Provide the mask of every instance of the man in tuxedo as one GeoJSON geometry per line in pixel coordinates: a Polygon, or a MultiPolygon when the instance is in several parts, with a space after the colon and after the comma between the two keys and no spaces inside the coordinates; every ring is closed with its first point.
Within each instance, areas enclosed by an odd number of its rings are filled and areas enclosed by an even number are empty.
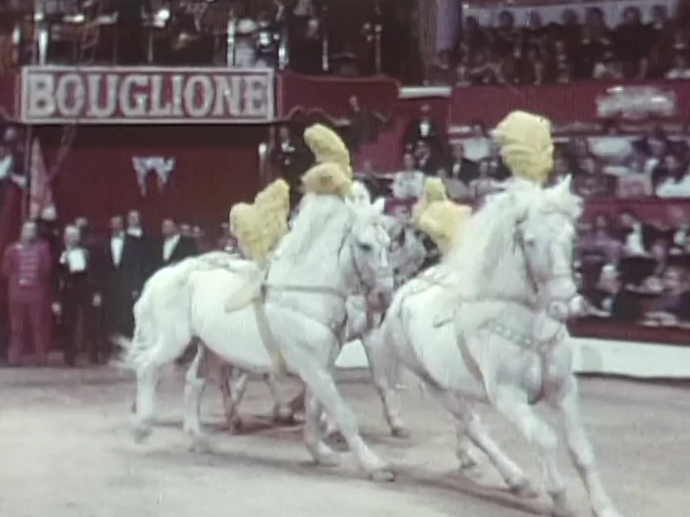
{"type": "Polygon", "coordinates": [[[416,145],[414,154],[418,169],[426,175],[429,176],[436,176],[440,170],[441,163],[429,142],[425,140],[419,140],[416,145]]]}
{"type": "Polygon", "coordinates": [[[88,342],[90,361],[94,364],[98,362],[98,349],[95,342],[94,285],[93,271],[91,266],[92,256],[90,252],[80,241],[80,229],[75,225],[67,225],[64,231],[64,246],[59,258],[58,271],[58,303],[62,334],[65,365],[74,366],[76,353],[84,342],[88,342]]]}
{"type": "Polygon", "coordinates": [[[144,231],[142,227],[141,216],[140,212],[136,210],[130,210],[127,215],[127,228],[126,233],[135,245],[133,247],[136,260],[140,263],[143,276],[140,285],[134,286],[139,294],[143,288],[144,283],[156,269],[157,261],[155,255],[155,240],[152,240],[144,231]]]}
{"type": "Polygon", "coordinates": [[[110,235],[101,254],[101,259],[99,279],[99,289],[94,299],[96,305],[102,305],[104,313],[105,335],[101,335],[103,350],[107,350],[110,336],[117,334],[131,336],[134,329],[133,306],[140,293],[145,281],[145,267],[141,260],[140,246],[135,237],[125,232],[123,216],[113,216],[110,222],[110,235]]]}
{"type": "Polygon", "coordinates": [[[189,257],[196,256],[198,251],[196,243],[193,238],[181,235],[178,227],[173,219],[168,218],[163,221],[161,230],[162,238],[157,248],[158,269],[181,261],[189,257]]]}
{"type": "Polygon", "coordinates": [[[415,146],[419,140],[423,140],[427,142],[431,148],[433,153],[437,154],[442,151],[442,145],[441,141],[442,137],[440,128],[432,118],[431,113],[431,106],[428,104],[423,104],[420,109],[420,116],[412,121],[405,131],[403,141],[403,146],[407,147],[411,145],[415,146]]]}
{"type": "Polygon", "coordinates": [[[477,164],[471,161],[465,157],[465,149],[463,144],[458,142],[453,144],[451,148],[451,157],[450,162],[447,167],[446,174],[447,178],[461,182],[465,184],[465,186],[469,186],[470,182],[479,177],[479,172],[477,164]]]}

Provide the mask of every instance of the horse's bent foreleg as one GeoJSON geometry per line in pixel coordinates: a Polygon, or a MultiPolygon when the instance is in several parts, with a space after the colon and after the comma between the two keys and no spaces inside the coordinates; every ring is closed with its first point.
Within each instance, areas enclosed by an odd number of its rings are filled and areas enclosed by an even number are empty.
{"type": "Polygon", "coordinates": [[[534,410],[529,406],[526,394],[512,387],[498,387],[495,392],[494,399],[497,408],[527,439],[531,443],[539,449],[542,466],[546,482],[546,489],[554,503],[553,513],[554,517],[570,517],[572,513],[567,506],[565,484],[557,463],[557,452],[558,438],[554,431],[538,417],[534,410]]]}
{"type": "Polygon", "coordinates": [[[504,481],[513,492],[524,497],[533,497],[537,495],[536,491],[531,485],[523,470],[509,457],[504,453],[491,437],[480,418],[468,403],[462,400],[459,394],[448,392],[442,395],[442,400],[446,408],[456,419],[457,447],[456,452],[460,465],[460,471],[468,472],[478,465],[478,460],[472,448],[471,443],[485,453],[493,465],[499,472],[504,481]]]}
{"type": "Polygon", "coordinates": [[[392,353],[386,350],[383,331],[379,330],[371,333],[371,335],[362,341],[367,358],[369,367],[375,387],[382,402],[384,415],[393,436],[404,438],[410,434],[400,414],[401,410],[400,398],[391,382],[391,369],[400,367],[397,360],[393,359],[392,353]]]}
{"type": "Polygon", "coordinates": [[[286,359],[292,368],[296,370],[307,386],[311,394],[319,400],[336,423],[363,471],[376,480],[392,480],[394,476],[387,464],[368,447],[360,435],[356,418],[354,414],[341,397],[332,376],[325,364],[320,364],[316,358],[302,350],[284,349],[286,359]]]}
{"type": "Polygon", "coordinates": [[[305,402],[306,410],[305,414],[306,420],[304,430],[304,434],[305,444],[317,463],[328,466],[334,466],[338,464],[338,455],[323,441],[320,426],[320,418],[323,410],[323,406],[320,401],[307,390],[305,402]]]}
{"type": "Polygon", "coordinates": [[[581,421],[576,380],[572,376],[564,387],[565,391],[557,405],[564,429],[571,458],[589,494],[593,514],[597,517],[621,517],[605,490],[595,463],[594,453],[581,421]]]}

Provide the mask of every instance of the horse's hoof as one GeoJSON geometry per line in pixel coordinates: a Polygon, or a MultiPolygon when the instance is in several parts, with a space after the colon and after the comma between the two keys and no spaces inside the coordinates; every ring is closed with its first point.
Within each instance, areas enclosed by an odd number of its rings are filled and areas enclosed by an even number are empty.
{"type": "Polygon", "coordinates": [[[141,443],[145,441],[150,435],[152,431],[150,427],[148,426],[136,425],[138,426],[134,426],[132,430],[135,443],[141,443]]]}
{"type": "Polygon", "coordinates": [[[395,481],[395,474],[391,470],[385,469],[380,469],[382,470],[377,470],[370,473],[369,476],[372,481],[380,483],[391,482],[395,481]]]}
{"type": "Polygon", "coordinates": [[[241,419],[237,419],[235,420],[231,420],[226,422],[226,428],[229,434],[234,435],[234,434],[238,434],[242,431],[243,427],[243,423],[241,419]]]}
{"type": "Polygon", "coordinates": [[[532,485],[528,479],[525,479],[521,481],[510,486],[511,493],[518,497],[526,499],[533,499],[538,497],[539,493],[532,485]]]}
{"type": "Polygon", "coordinates": [[[411,435],[410,431],[406,428],[402,426],[396,426],[391,428],[391,435],[397,438],[406,439],[410,437],[411,435]]]}
{"type": "Polygon", "coordinates": [[[189,451],[192,452],[202,454],[208,454],[212,452],[210,445],[207,440],[202,438],[198,438],[191,441],[189,445],[189,451]]]}
{"type": "Polygon", "coordinates": [[[599,512],[595,511],[594,514],[597,517],[624,517],[618,511],[613,508],[609,508],[599,512]]]}
{"type": "Polygon", "coordinates": [[[336,467],[340,465],[340,460],[339,455],[335,452],[331,452],[326,454],[320,454],[319,458],[316,461],[319,466],[326,467],[336,467]]]}
{"type": "Polygon", "coordinates": [[[274,422],[279,425],[287,426],[291,426],[296,425],[297,422],[295,416],[292,412],[288,413],[275,412],[274,417],[274,422]]]}

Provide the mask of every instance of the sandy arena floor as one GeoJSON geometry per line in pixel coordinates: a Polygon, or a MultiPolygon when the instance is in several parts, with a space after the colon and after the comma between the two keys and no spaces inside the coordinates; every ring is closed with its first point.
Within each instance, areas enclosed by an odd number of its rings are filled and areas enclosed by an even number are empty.
{"type": "MultiPolygon", "coordinates": [[[[224,434],[219,392],[212,386],[206,393],[204,414],[215,453],[206,456],[188,452],[182,429],[182,373],[171,371],[160,385],[157,428],[144,445],[133,444],[127,421],[134,384],[110,369],[1,369],[0,378],[0,517],[147,517],[200,517],[225,515],[245,517],[304,516],[318,515],[326,517],[445,516],[503,517],[549,513],[547,497],[525,502],[507,494],[494,471],[485,465],[483,477],[473,481],[456,474],[453,427],[438,403],[413,385],[403,395],[412,438],[404,440],[389,437],[374,390],[363,375],[350,375],[339,385],[359,416],[365,436],[377,451],[394,464],[398,477],[394,484],[375,484],[362,479],[348,453],[338,468],[319,468],[312,465],[301,440],[300,426],[274,428],[267,417],[272,407],[267,388],[259,381],[251,382],[243,409],[246,430],[239,437],[224,434]]],[[[597,452],[603,478],[623,515],[630,517],[680,517],[689,515],[690,491],[690,386],[670,386],[606,379],[582,380],[583,413],[597,452]]],[[[540,483],[535,456],[522,439],[489,409],[482,412],[491,432],[511,455],[540,483]]],[[[564,452],[562,457],[572,505],[581,516],[588,515],[585,494],[564,452]]]]}

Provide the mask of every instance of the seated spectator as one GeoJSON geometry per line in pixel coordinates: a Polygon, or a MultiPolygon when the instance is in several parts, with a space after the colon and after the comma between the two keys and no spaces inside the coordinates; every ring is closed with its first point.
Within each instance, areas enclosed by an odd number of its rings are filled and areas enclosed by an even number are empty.
{"type": "Polygon", "coordinates": [[[500,183],[491,176],[491,160],[485,159],[480,162],[478,172],[478,177],[470,182],[470,190],[472,198],[478,200],[482,199],[486,196],[496,192],[500,189],[500,183]]]}
{"type": "Polygon", "coordinates": [[[604,136],[589,137],[589,148],[592,154],[599,159],[604,161],[609,164],[620,164],[626,161],[633,151],[633,146],[629,139],[622,135],[618,124],[614,121],[608,121],[603,124],[604,136]]]}
{"type": "Polygon", "coordinates": [[[687,273],[678,267],[670,267],[663,272],[661,284],[661,293],[659,297],[654,300],[648,310],[645,314],[643,324],[651,326],[675,326],[682,320],[688,320],[688,308],[690,304],[689,292],[685,284],[687,273]]]}
{"type": "Polygon", "coordinates": [[[471,182],[479,176],[478,166],[473,162],[469,160],[465,157],[465,149],[462,143],[457,142],[451,145],[451,159],[448,165],[439,171],[439,175],[443,180],[446,187],[451,198],[456,199],[468,197],[471,195],[470,186],[471,182]]]}
{"type": "Polygon", "coordinates": [[[656,189],[656,196],[664,198],[690,198],[690,169],[686,165],[685,169],[681,168],[675,174],[666,176],[659,183],[656,189]]]}
{"type": "Polygon", "coordinates": [[[579,166],[580,174],[575,178],[574,185],[575,191],[584,198],[605,197],[611,197],[615,191],[616,178],[608,175],[602,174],[602,169],[594,157],[589,156],[579,160],[579,166]]]}
{"type": "Polygon", "coordinates": [[[618,239],[623,245],[622,251],[625,256],[635,256],[646,255],[646,251],[645,242],[650,230],[648,225],[643,225],[632,211],[628,210],[624,210],[619,214],[617,235],[618,239]]]}
{"type": "Polygon", "coordinates": [[[622,254],[622,243],[614,237],[612,229],[612,223],[608,216],[604,214],[599,214],[595,217],[593,227],[591,231],[586,233],[578,240],[577,247],[582,254],[591,253],[596,253],[600,254],[606,258],[608,263],[616,263],[622,254]]]}
{"type": "Polygon", "coordinates": [[[406,153],[403,158],[403,170],[395,174],[391,188],[393,197],[400,200],[411,199],[418,199],[423,193],[425,179],[425,175],[417,168],[414,157],[410,154],[406,153]]]}
{"type": "Polygon", "coordinates": [[[689,242],[690,234],[690,215],[680,206],[673,206],[669,208],[668,214],[671,230],[671,236],[672,246],[679,249],[684,247],[689,242]]]}
{"type": "Polygon", "coordinates": [[[621,276],[614,265],[609,264],[602,268],[596,288],[586,294],[587,299],[594,305],[589,312],[594,316],[629,323],[633,323],[639,320],[642,314],[642,309],[639,299],[625,288],[621,280],[621,276]]]}
{"type": "Polygon", "coordinates": [[[487,135],[486,129],[483,123],[478,121],[473,121],[471,127],[471,136],[463,140],[465,154],[465,158],[477,164],[483,160],[489,158],[491,155],[492,145],[491,140],[487,135]]]}
{"type": "Polygon", "coordinates": [[[421,139],[416,142],[414,153],[414,158],[416,162],[416,168],[425,174],[431,176],[435,176],[440,168],[441,164],[439,153],[434,151],[434,149],[428,140],[421,139]]]}
{"type": "Polygon", "coordinates": [[[679,79],[690,79],[690,67],[688,67],[687,58],[682,54],[676,54],[674,58],[674,65],[672,69],[668,71],[665,75],[666,79],[674,80],[679,79]]]}
{"type": "Polygon", "coordinates": [[[620,80],[623,76],[622,67],[621,63],[616,60],[613,51],[609,50],[604,52],[594,65],[592,74],[592,78],[596,80],[620,80]]]}

